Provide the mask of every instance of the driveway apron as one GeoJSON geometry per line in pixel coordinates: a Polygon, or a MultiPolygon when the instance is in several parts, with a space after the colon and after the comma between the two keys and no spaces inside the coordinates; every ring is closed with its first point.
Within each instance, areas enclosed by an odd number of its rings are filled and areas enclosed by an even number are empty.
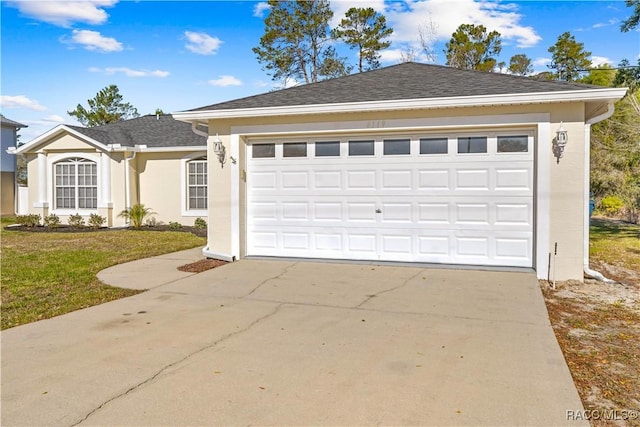
{"type": "MultiPolygon", "coordinates": [[[[537,280],[534,273],[479,271],[379,265],[259,260],[243,260],[207,271],[163,281],[149,272],[149,292],[2,332],[2,425],[337,425],[589,425],[584,421],[570,421],[566,415],[583,408],[551,327],[537,280]]],[[[137,264],[124,265],[117,277],[126,281],[137,264]]],[[[139,284],[121,283],[132,288],[139,284]]]]}

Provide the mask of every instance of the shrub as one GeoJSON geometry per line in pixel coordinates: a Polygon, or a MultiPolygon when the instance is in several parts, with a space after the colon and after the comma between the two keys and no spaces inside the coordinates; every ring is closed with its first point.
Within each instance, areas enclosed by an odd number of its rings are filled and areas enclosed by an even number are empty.
{"type": "Polygon", "coordinates": [[[41,216],[38,214],[28,214],[26,215],[17,215],[16,218],[16,222],[21,225],[28,227],[35,227],[39,225],[40,225],[41,216]]]}
{"type": "Polygon", "coordinates": [[[194,227],[198,229],[203,229],[207,228],[207,222],[203,219],[199,217],[195,219],[194,223],[194,227]]]}
{"type": "Polygon", "coordinates": [[[85,225],[85,221],[83,217],[80,214],[76,213],[77,214],[70,215],[68,219],[68,224],[73,227],[82,227],[85,225]]]}
{"type": "Polygon", "coordinates": [[[182,228],[182,224],[181,224],[178,222],[170,221],[168,227],[172,230],[177,230],[182,228]]]}
{"type": "Polygon", "coordinates": [[[129,208],[122,211],[118,216],[124,217],[135,228],[139,228],[143,225],[145,218],[155,213],[150,208],[146,208],[143,204],[135,204],[129,208]]]}
{"type": "Polygon", "coordinates": [[[153,227],[157,226],[157,219],[154,217],[150,217],[146,219],[145,224],[146,226],[153,227]]]}
{"type": "Polygon", "coordinates": [[[607,196],[602,199],[601,204],[602,208],[607,215],[616,215],[621,211],[624,206],[624,203],[619,197],[611,195],[613,196],[607,196]]]}
{"type": "Polygon", "coordinates": [[[53,228],[58,227],[61,223],[61,221],[59,217],[55,214],[52,213],[45,217],[44,216],[43,222],[45,227],[49,227],[53,228]]]}
{"type": "Polygon", "coordinates": [[[88,222],[89,226],[95,228],[101,228],[106,221],[106,218],[100,215],[96,214],[91,214],[88,222]]]}

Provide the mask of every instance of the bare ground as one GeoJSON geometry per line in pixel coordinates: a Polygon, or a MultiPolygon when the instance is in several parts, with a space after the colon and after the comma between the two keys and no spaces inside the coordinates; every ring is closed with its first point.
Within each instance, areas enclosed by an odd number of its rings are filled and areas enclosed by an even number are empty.
{"type": "Polygon", "coordinates": [[[640,426],[640,283],[638,272],[600,263],[592,266],[610,277],[623,280],[623,283],[605,283],[594,280],[557,282],[555,291],[551,289],[551,283],[540,281],[551,322],[585,408],[593,426],[640,426]]]}

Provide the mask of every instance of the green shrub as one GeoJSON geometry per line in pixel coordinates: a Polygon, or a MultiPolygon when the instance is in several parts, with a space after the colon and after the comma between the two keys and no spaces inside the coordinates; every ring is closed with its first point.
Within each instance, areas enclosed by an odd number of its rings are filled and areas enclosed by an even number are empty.
{"type": "Polygon", "coordinates": [[[607,196],[602,199],[601,204],[602,208],[607,215],[615,215],[619,213],[624,206],[624,202],[620,198],[616,196],[607,196]]]}
{"type": "Polygon", "coordinates": [[[146,208],[143,204],[135,204],[129,208],[122,211],[119,215],[129,221],[131,226],[135,228],[139,228],[143,225],[145,218],[155,213],[150,208],[146,208]]]}
{"type": "Polygon", "coordinates": [[[83,217],[80,214],[76,213],[77,214],[70,215],[68,219],[68,224],[73,227],[82,227],[85,225],[85,221],[83,217]]]}
{"type": "Polygon", "coordinates": [[[17,215],[16,218],[16,222],[21,225],[28,227],[35,227],[40,225],[41,216],[38,214],[29,214],[25,215],[17,215]]]}
{"type": "Polygon", "coordinates": [[[182,224],[181,224],[178,222],[170,221],[168,227],[172,230],[177,230],[182,228],[182,224]]]}
{"type": "Polygon", "coordinates": [[[89,226],[94,228],[98,228],[102,227],[105,223],[106,222],[106,218],[97,214],[91,214],[88,222],[89,226]]]}
{"type": "Polygon", "coordinates": [[[47,227],[53,228],[58,227],[61,223],[61,221],[59,217],[55,214],[51,213],[43,219],[44,226],[47,227]]]}
{"type": "Polygon", "coordinates": [[[207,228],[207,222],[203,219],[199,217],[195,219],[194,223],[194,227],[198,229],[203,229],[207,228]]]}

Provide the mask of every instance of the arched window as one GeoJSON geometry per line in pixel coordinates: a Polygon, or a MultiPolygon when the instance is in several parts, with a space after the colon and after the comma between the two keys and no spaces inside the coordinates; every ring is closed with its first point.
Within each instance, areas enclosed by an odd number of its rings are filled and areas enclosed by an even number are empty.
{"type": "Polygon", "coordinates": [[[207,189],[207,158],[198,158],[187,162],[187,205],[189,210],[202,210],[207,209],[208,204],[207,189]]]}
{"type": "Polygon", "coordinates": [[[55,163],[54,167],[55,177],[55,209],[93,209],[97,208],[97,167],[96,163],[82,158],[71,158],[55,163]]]}

